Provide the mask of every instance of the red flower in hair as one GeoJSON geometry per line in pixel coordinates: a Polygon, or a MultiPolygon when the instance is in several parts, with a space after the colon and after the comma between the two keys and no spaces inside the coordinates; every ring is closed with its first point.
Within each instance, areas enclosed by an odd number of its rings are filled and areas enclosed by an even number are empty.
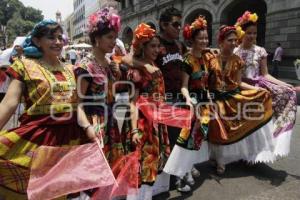
{"type": "Polygon", "coordinates": [[[185,25],[183,31],[183,37],[187,40],[189,40],[191,38],[192,32],[192,31],[189,25],[185,25]]]}
{"type": "Polygon", "coordinates": [[[140,45],[148,41],[154,37],[155,35],[155,30],[153,29],[148,25],[144,23],[142,23],[135,29],[134,33],[134,37],[135,36],[132,44],[135,50],[137,50],[138,47],[140,47],[140,45]]]}
{"type": "Polygon", "coordinates": [[[195,20],[191,25],[186,24],[183,31],[183,35],[186,40],[187,40],[191,39],[192,33],[194,30],[201,29],[207,29],[207,21],[206,21],[204,16],[201,16],[196,19],[195,20]]]}
{"type": "Polygon", "coordinates": [[[225,38],[229,32],[235,32],[237,35],[236,28],[233,26],[227,26],[223,28],[222,28],[219,33],[218,41],[219,43],[223,41],[224,41],[225,38]]]}

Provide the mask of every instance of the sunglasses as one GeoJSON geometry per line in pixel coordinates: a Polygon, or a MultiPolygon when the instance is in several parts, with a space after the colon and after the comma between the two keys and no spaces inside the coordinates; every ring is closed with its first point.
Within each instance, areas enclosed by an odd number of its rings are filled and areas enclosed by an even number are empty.
{"type": "Polygon", "coordinates": [[[171,24],[174,28],[178,28],[181,27],[181,22],[180,21],[177,21],[173,22],[169,22],[165,24],[171,24]]]}

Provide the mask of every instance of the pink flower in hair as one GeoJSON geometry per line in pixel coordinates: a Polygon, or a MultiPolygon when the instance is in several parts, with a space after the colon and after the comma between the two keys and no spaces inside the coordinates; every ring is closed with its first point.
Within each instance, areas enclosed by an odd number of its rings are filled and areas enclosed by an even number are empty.
{"type": "Polygon", "coordinates": [[[96,13],[92,15],[89,17],[89,24],[92,26],[96,26],[98,21],[98,18],[96,13]]]}
{"type": "Polygon", "coordinates": [[[110,24],[113,28],[114,26],[114,28],[118,33],[121,27],[120,18],[118,15],[114,14],[111,15],[110,24]]]}
{"type": "Polygon", "coordinates": [[[119,15],[115,14],[115,12],[113,8],[109,9],[110,8],[105,8],[96,12],[89,17],[88,32],[92,32],[94,31],[101,30],[106,27],[111,28],[118,32],[119,31],[121,26],[120,23],[120,19],[119,15]]]}

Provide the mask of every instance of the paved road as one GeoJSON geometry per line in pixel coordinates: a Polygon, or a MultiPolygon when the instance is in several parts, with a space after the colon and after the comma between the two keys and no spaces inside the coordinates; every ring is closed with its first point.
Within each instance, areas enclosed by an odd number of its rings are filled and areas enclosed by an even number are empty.
{"type": "Polygon", "coordinates": [[[163,194],[154,198],[154,200],[300,200],[300,107],[298,105],[297,120],[294,130],[290,156],[280,159],[276,162],[272,164],[259,164],[251,166],[241,162],[230,164],[226,170],[226,174],[221,177],[217,176],[213,167],[210,166],[209,163],[204,163],[196,167],[201,171],[201,177],[196,180],[196,184],[193,188],[193,192],[187,195],[182,195],[175,190],[175,188],[171,188],[171,192],[163,194]]]}

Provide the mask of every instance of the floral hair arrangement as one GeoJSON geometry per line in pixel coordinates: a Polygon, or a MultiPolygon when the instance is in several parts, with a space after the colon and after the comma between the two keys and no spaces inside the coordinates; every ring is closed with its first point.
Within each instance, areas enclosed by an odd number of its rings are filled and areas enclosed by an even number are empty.
{"type": "Polygon", "coordinates": [[[54,21],[49,19],[45,19],[36,24],[31,32],[26,38],[23,44],[22,43],[24,54],[26,57],[37,58],[41,58],[43,55],[42,51],[34,44],[32,38],[37,36],[38,32],[45,27],[53,25],[57,25],[57,22],[54,21]]]}
{"type": "Polygon", "coordinates": [[[88,20],[88,31],[89,33],[97,31],[100,31],[107,27],[110,28],[114,29],[117,32],[119,32],[121,25],[120,20],[120,16],[116,14],[116,12],[113,8],[109,8],[107,7],[105,8],[100,10],[91,15],[88,20]]]}
{"type": "Polygon", "coordinates": [[[199,16],[190,26],[189,24],[185,25],[185,26],[183,30],[183,35],[186,40],[190,40],[192,36],[193,31],[197,30],[198,29],[207,29],[207,22],[204,16],[199,16]]]}
{"type": "Polygon", "coordinates": [[[144,23],[142,23],[138,25],[134,32],[134,39],[132,44],[134,52],[136,53],[141,48],[144,43],[150,41],[155,35],[155,30],[153,29],[148,25],[144,23]]]}
{"type": "Polygon", "coordinates": [[[256,23],[258,19],[258,17],[256,13],[250,14],[252,13],[248,11],[244,11],[246,12],[239,18],[238,19],[235,25],[237,32],[238,38],[241,39],[244,35],[245,33],[242,28],[243,25],[250,22],[256,23]]]}
{"type": "Polygon", "coordinates": [[[221,26],[218,37],[218,42],[220,43],[225,40],[226,36],[228,36],[229,33],[237,33],[236,28],[237,27],[231,26],[223,26],[222,28],[221,26]]]}

